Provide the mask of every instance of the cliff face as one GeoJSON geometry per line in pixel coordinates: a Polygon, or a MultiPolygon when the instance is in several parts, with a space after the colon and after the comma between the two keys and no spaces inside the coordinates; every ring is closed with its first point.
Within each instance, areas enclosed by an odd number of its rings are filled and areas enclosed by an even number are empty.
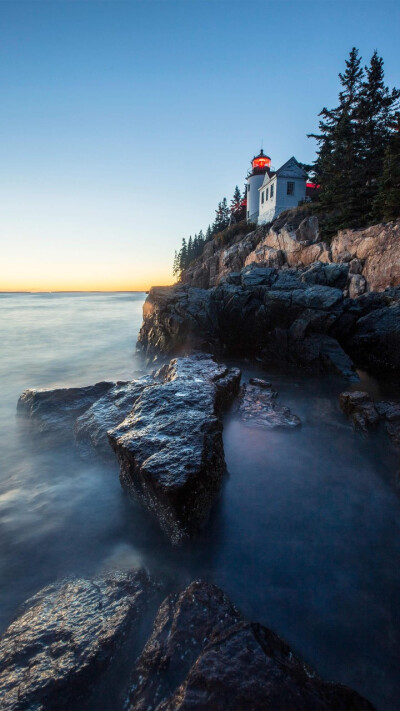
{"type": "Polygon", "coordinates": [[[318,218],[314,216],[305,216],[301,210],[293,210],[284,214],[268,228],[259,228],[243,237],[238,237],[234,243],[225,248],[219,248],[215,241],[208,243],[202,256],[182,274],[182,283],[206,289],[216,286],[232,272],[239,272],[246,266],[253,264],[261,266],[279,268],[308,266],[316,262],[346,264],[350,265],[347,285],[348,293],[353,298],[370,291],[383,291],[387,286],[400,286],[400,220],[391,223],[375,225],[365,229],[340,231],[330,245],[320,240],[318,218]]]}

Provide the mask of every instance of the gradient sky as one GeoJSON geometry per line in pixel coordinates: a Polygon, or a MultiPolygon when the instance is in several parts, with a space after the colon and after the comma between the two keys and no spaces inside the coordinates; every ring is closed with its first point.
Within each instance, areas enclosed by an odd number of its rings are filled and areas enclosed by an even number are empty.
{"type": "Polygon", "coordinates": [[[384,59],[389,86],[400,85],[400,3],[389,0],[262,0],[68,0],[1,0],[0,5],[1,158],[0,185],[0,290],[141,289],[172,282],[171,267],[174,250],[184,238],[213,222],[215,205],[224,195],[230,200],[235,184],[243,185],[250,160],[262,142],[276,168],[294,154],[299,161],[313,161],[315,145],[305,134],[316,129],[319,109],[335,104],[338,91],[338,75],[352,45],[358,46],[366,62],[376,48],[384,59]]]}

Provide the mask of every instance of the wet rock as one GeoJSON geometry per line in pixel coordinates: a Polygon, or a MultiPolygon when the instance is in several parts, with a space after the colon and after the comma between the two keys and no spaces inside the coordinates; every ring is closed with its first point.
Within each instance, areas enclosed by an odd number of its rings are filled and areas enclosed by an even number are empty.
{"type": "Polygon", "coordinates": [[[277,392],[274,392],[268,383],[259,379],[252,379],[247,385],[243,385],[241,391],[241,397],[239,407],[239,415],[242,421],[250,426],[270,428],[277,427],[295,427],[301,424],[300,418],[293,414],[288,407],[277,403],[277,392]]]}
{"type": "Polygon", "coordinates": [[[341,408],[344,413],[350,416],[355,426],[365,432],[367,431],[369,427],[377,425],[379,420],[384,421],[386,430],[396,447],[400,447],[400,403],[382,401],[374,403],[368,393],[359,391],[341,393],[339,397],[339,403],[341,408]]]}
{"type": "Polygon", "coordinates": [[[0,640],[0,707],[9,711],[26,711],[30,709],[37,711],[68,711],[77,709],[99,679],[124,635],[138,621],[145,606],[154,589],[154,584],[144,571],[134,571],[90,579],[75,579],[48,586],[26,602],[20,615],[7,629],[0,640]]]}
{"type": "Polygon", "coordinates": [[[76,419],[74,428],[76,440],[82,445],[88,445],[104,455],[112,453],[107,435],[107,431],[117,426],[127,415],[145,388],[154,384],[154,379],[150,376],[145,376],[138,381],[118,382],[81,415],[76,419]]]}
{"type": "Polygon", "coordinates": [[[169,697],[184,680],[191,667],[214,633],[223,632],[242,620],[242,616],[229,599],[218,587],[199,581],[193,581],[183,592],[168,596],[160,607],[154,622],[153,630],[133,671],[126,706],[130,711],[149,711],[155,709],[164,700],[169,697]]]}
{"type": "Polygon", "coordinates": [[[65,441],[74,436],[80,446],[93,448],[103,455],[112,454],[107,435],[107,430],[118,425],[127,415],[144,388],[155,382],[151,376],[145,376],[139,380],[122,382],[102,382],[93,386],[48,390],[27,390],[20,397],[17,407],[18,413],[26,417],[31,429],[42,434],[51,434],[53,443],[55,434],[58,441],[65,441]]]}
{"type": "Polygon", "coordinates": [[[114,382],[100,382],[91,386],[72,388],[25,390],[17,402],[17,413],[28,418],[33,431],[40,433],[52,433],[60,436],[70,437],[74,426],[75,420],[97,400],[103,396],[114,386],[114,382]]]}
{"type": "Polygon", "coordinates": [[[349,711],[373,710],[373,706],[354,691],[342,685],[324,681],[294,653],[287,644],[274,633],[261,625],[247,622],[220,589],[205,582],[196,581],[180,594],[168,597],[160,608],[154,624],[153,631],[134,669],[126,706],[127,711],[217,711],[282,709],[349,711]]]}
{"type": "Polygon", "coordinates": [[[339,399],[339,403],[341,408],[344,413],[350,416],[355,426],[366,433],[368,427],[377,425],[379,421],[379,415],[368,393],[360,391],[347,391],[340,394],[339,399]]]}
{"type": "Polygon", "coordinates": [[[156,377],[161,381],[156,385],[145,389],[128,416],[119,426],[109,432],[109,438],[120,464],[120,476],[122,485],[152,513],[173,543],[177,544],[197,531],[206,520],[212,505],[218,494],[225,469],[220,408],[238,392],[240,380],[240,371],[218,364],[210,357],[203,355],[195,355],[187,358],[177,358],[161,368],[156,377]]]}
{"type": "MultiPolygon", "coordinates": [[[[354,299],[344,298],[342,289],[322,284],[310,284],[302,278],[308,273],[297,269],[276,269],[254,266],[245,267],[241,274],[240,285],[237,278],[208,291],[183,287],[165,288],[159,299],[155,289],[144,306],[144,321],[139,337],[138,347],[149,357],[162,353],[166,354],[188,352],[194,347],[214,353],[220,357],[231,356],[262,357],[266,363],[282,363],[320,371],[332,370],[352,379],[356,378],[354,363],[375,372],[400,370],[400,288],[391,288],[380,294],[370,292],[354,299]]],[[[335,270],[328,270],[326,280],[342,279],[347,269],[347,265],[333,265],[335,270]]]]}

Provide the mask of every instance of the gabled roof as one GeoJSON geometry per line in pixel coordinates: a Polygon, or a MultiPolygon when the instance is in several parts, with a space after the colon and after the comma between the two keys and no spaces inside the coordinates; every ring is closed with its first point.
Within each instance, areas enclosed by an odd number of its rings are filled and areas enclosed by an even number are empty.
{"type": "Polygon", "coordinates": [[[293,175],[293,170],[298,173],[298,177],[302,177],[306,178],[307,177],[306,173],[293,155],[289,160],[280,167],[276,172],[278,176],[283,175],[290,170],[293,175]]]}
{"type": "Polygon", "coordinates": [[[274,176],[281,177],[295,177],[302,178],[306,179],[307,175],[303,169],[293,155],[289,160],[285,163],[276,171],[270,171],[265,174],[263,182],[259,190],[260,191],[267,185],[271,182],[274,176]]]}

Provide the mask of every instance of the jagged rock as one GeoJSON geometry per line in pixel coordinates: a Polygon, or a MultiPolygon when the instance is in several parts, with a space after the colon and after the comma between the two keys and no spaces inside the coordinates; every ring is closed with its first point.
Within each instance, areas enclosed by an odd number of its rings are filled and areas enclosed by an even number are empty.
{"type": "Polygon", "coordinates": [[[29,419],[29,423],[35,432],[56,434],[60,437],[70,437],[74,426],[75,420],[97,400],[107,393],[115,384],[111,382],[100,382],[92,386],[70,388],[27,390],[22,393],[17,404],[17,412],[29,419]]]}
{"type": "Polygon", "coordinates": [[[341,408],[344,413],[350,416],[355,426],[365,432],[368,427],[377,425],[379,421],[379,415],[368,393],[360,391],[347,391],[340,394],[339,399],[339,403],[341,408]]]}
{"type": "Polygon", "coordinates": [[[342,230],[332,241],[332,261],[343,261],[343,257],[347,255],[349,261],[356,259],[362,264],[362,274],[366,281],[368,290],[381,292],[388,286],[400,286],[400,220],[391,223],[379,224],[361,230],[342,230]]]}
{"type": "Polygon", "coordinates": [[[250,426],[270,428],[283,426],[290,427],[299,426],[301,423],[300,418],[293,414],[288,407],[281,405],[276,402],[277,394],[266,381],[259,379],[252,379],[248,384],[242,386],[239,408],[239,415],[242,421],[250,426]]]}
{"type": "Polygon", "coordinates": [[[111,449],[107,435],[107,431],[117,426],[127,415],[145,388],[154,384],[154,379],[150,376],[145,376],[138,381],[118,382],[81,415],[75,420],[75,437],[80,444],[88,445],[104,455],[111,454],[111,449]]]}
{"type": "Polygon", "coordinates": [[[102,382],[95,385],[79,388],[69,388],[50,390],[27,390],[20,396],[17,407],[18,413],[28,418],[29,426],[37,433],[57,435],[57,441],[63,441],[75,436],[80,445],[88,445],[103,455],[111,452],[107,436],[107,430],[118,425],[126,416],[145,387],[155,382],[150,376],[145,376],[138,381],[102,382]]]}
{"type": "Polygon", "coordinates": [[[118,573],[93,579],[74,579],[48,586],[26,602],[19,617],[7,628],[0,641],[0,707],[9,711],[68,711],[77,709],[101,676],[125,633],[138,621],[154,589],[154,584],[143,570],[127,573],[118,573]]]}
{"type": "Polygon", "coordinates": [[[144,319],[137,346],[151,359],[158,354],[173,354],[190,351],[193,347],[215,353],[220,357],[227,355],[246,356],[254,355],[263,358],[266,362],[293,365],[321,370],[333,370],[355,379],[354,361],[358,366],[375,371],[400,370],[400,287],[388,289],[381,293],[366,293],[355,299],[344,298],[342,289],[326,284],[309,284],[308,279],[322,279],[328,282],[342,284],[349,267],[345,265],[316,265],[312,271],[286,268],[280,270],[252,265],[244,267],[239,278],[237,273],[214,289],[201,290],[183,286],[152,290],[144,307],[144,319]]]}
{"type": "Polygon", "coordinates": [[[316,284],[323,286],[329,286],[343,290],[347,283],[349,268],[347,264],[324,264],[320,262],[317,262],[305,270],[302,275],[301,280],[309,285],[316,284]]]}
{"type": "Polygon", "coordinates": [[[225,466],[222,438],[222,426],[219,414],[220,407],[237,393],[240,381],[240,370],[218,365],[211,357],[196,355],[186,358],[178,358],[162,368],[157,375],[160,380],[159,384],[145,389],[128,416],[118,427],[109,432],[110,441],[120,463],[122,485],[151,512],[155,515],[162,528],[174,544],[195,533],[208,517],[210,509],[219,491],[225,466]]]}
{"type": "Polygon", "coordinates": [[[180,594],[168,597],[160,607],[151,635],[134,669],[126,705],[128,711],[217,711],[283,709],[341,711],[373,711],[373,706],[356,692],[343,685],[325,682],[291,650],[289,646],[273,632],[259,624],[247,622],[219,588],[204,582],[196,581],[180,594]]]}
{"type": "Polygon", "coordinates": [[[368,393],[360,391],[342,392],[339,397],[339,403],[341,408],[344,413],[350,416],[355,426],[365,432],[372,426],[376,425],[380,419],[384,421],[386,430],[396,447],[400,447],[400,403],[382,401],[374,403],[368,393]]]}
{"type": "Polygon", "coordinates": [[[349,276],[348,289],[349,297],[354,299],[360,296],[365,293],[366,289],[366,281],[364,277],[360,274],[350,274],[349,276]]]}

